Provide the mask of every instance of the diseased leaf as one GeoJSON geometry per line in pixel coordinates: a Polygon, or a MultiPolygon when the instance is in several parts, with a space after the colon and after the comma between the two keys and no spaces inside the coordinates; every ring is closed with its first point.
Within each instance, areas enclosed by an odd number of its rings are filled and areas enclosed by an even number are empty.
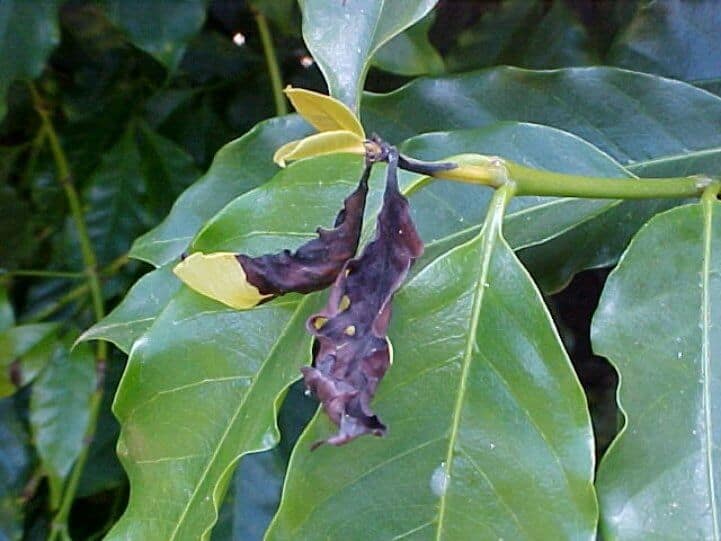
{"type": "Polygon", "coordinates": [[[266,181],[278,171],[271,157],[277,148],[288,141],[307,135],[311,131],[299,117],[290,116],[264,121],[240,138],[229,143],[218,152],[208,172],[179,197],[167,218],[158,226],[136,240],[130,252],[131,256],[158,266],[178,259],[202,225],[231,200],[266,181]]]}
{"type": "Polygon", "coordinates": [[[30,423],[36,448],[50,481],[51,499],[57,505],[62,484],[81,450],[89,419],[89,410],[91,397],[96,387],[96,377],[93,353],[87,344],[81,344],[70,352],[68,343],[58,343],[47,365],[33,386],[30,408],[30,423]]]}
{"type": "Polygon", "coordinates": [[[18,79],[34,79],[40,75],[45,65],[47,57],[60,40],[60,32],[57,11],[59,2],[55,0],[40,0],[33,2],[22,0],[3,0],[0,10],[0,48],[3,52],[0,62],[0,121],[6,114],[6,94],[11,82],[18,79]]]}
{"type": "Polygon", "coordinates": [[[428,74],[438,74],[444,71],[444,60],[428,39],[428,33],[435,20],[435,12],[431,12],[418,22],[392,39],[377,51],[372,60],[374,66],[385,71],[406,76],[414,76],[428,74]]]}
{"type": "Polygon", "coordinates": [[[606,60],[607,63],[621,67],[687,80],[696,81],[721,77],[721,42],[718,38],[718,29],[721,24],[721,11],[716,0],[698,0],[691,2],[679,0],[659,0],[652,2],[640,2],[635,14],[624,30],[615,40],[606,60]]]}
{"type": "Polygon", "coordinates": [[[323,448],[310,454],[309,445],[327,432],[327,420],[317,416],[302,436],[292,456],[280,509],[266,536],[267,541],[291,539],[459,539],[594,539],[597,511],[593,488],[593,439],[584,395],[537,289],[500,234],[505,193],[494,200],[483,233],[431,262],[397,294],[390,334],[394,347],[394,364],[379,389],[373,406],[391,427],[384,441],[365,438],[341,449],[323,448]]]}
{"type": "Polygon", "coordinates": [[[219,253],[204,254],[200,252],[193,253],[176,266],[173,271],[186,285],[203,294],[236,309],[251,308],[271,296],[293,292],[308,293],[325,288],[333,282],[357,249],[363,223],[363,216],[371,167],[367,164],[355,191],[345,199],[343,208],[336,217],[333,229],[316,228],[318,237],[302,245],[294,253],[286,248],[282,252],[254,257],[245,254],[219,253]]]}
{"type": "Polygon", "coordinates": [[[373,56],[380,47],[427,14],[438,0],[408,0],[401,2],[386,0],[373,0],[362,2],[327,2],[323,0],[303,0],[301,4],[303,15],[303,34],[304,40],[325,78],[332,96],[337,98],[356,111],[366,74],[373,56]]]}
{"type": "Polygon", "coordinates": [[[13,394],[17,388],[28,384],[35,378],[49,359],[55,346],[59,325],[55,323],[41,323],[11,327],[0,334],[0,398],[13,394]]]}
{"type": "Polygon", "coordinates": [[[718,360],[721,355],[721,337],[718,330],[721,270],[721,204],[709,196],[701,203],[679,207],[655,217],[634,237],[618,266],[608,279],[592,324],[592,339],[595,352],[606,357],[615,365],[621,380],[618,399],[627,423],[604,457],[599,471],[597,485],[601,507],[601,522],[604,539],[709,539],[718,538],[719,449],[720,406],[718,360]]]}
{"type": "Polygon", "coordinates": [[[200,29],[205,19],[206,0],[156,0],[151,3],[142,2],[138,0],[102,0],[102,6],[109,19],[127,34],[128,38],[133,44],[151,55],[172,72],[181,60],[187,44],[200,29]]]}
{"type": "Polygon", "coordinates": [[[390,150],[386,186],[381,209],[378,215],[375,237],[363,250],[360,256],[347,262],[331,289],[328,302],[323,310],[310,318],[305,326],[315,337],[313,366],[302,369],[306,387],[318,397],[329,417],[340,429],[337,434],[326,439],[327,444],[342,445],[364,434],[385,435],[386,427],[372,411],[370,403],[382,378],[392,362],[390,345],[386,336],[391,314],[391,303],[393,296],[403,282],[414,260],[423,254],[423,244],[411,219],[407,199],[400,194],[397,175],[398,151],[390,150]]]}

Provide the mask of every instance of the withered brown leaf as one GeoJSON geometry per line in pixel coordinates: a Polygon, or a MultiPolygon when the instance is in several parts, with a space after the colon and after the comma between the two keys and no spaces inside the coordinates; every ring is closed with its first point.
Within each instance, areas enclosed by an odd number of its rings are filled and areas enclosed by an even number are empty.
{"type": "Polygon", "coordinates": [[[370,402],[391,361],[387,331],[391,314],[391,300],[405,278],[413,261],[423,253],[423,245],[410,216],[408,200],[399,192],[397,173],[398,155],[396,149],[390,149],[388,157],[387,179],[382,207],[378,215],[375,238],[364,249],[360,257],[348,261],[332,287],[326,307],[307,321],[307,328],[315,337],[313,365],[302,369],[306,387],[318,397],[331,420],[339,427],[338,433],[324,441],[333,445],[342,445],[363,434],[385,435],[386,427],[372,411],[370,402]]]}
{"type": "Polygon", "coordinates": [[[372,165],[367,163],[356,190],[345,199],[343,208],[336,217],[333,229],[317,228],[318,237],[303,245],[294,252],[286,250],[276,254],[268,254],[253,258],[243,254],[236,256],[246,274],[248,282],[257,288],[261,294],[281,295],[290,292],[306,293],[323,289],[332,284],[347,261],[355,255],[359,243],[368,188],[368,180],[372,165]]]}

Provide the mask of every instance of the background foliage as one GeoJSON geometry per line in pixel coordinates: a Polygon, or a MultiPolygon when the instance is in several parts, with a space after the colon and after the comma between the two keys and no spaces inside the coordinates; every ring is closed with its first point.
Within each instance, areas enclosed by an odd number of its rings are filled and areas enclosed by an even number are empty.
{"type": "MultiPolygon", "coordinates": [[[[359,160],[337,155],[299,162],[280,172],[271,159],[277,146],[312,132],[273,92],[280,83],[331,92],[359,110],[367,133],[376,131],[414,157],[436,160],[464,152],[494,153],[532,167],[593,176],[673,176],[721,172],[721,11],[716,0],[600,2],[581,0],[425,1],[347,2],[191,0],[150,2],[58,0],[2,0],[0,18],[0,539],[96,538],[244,540],[352,538],[423,538],[590,539],[596,535],[599,495],[601,532],[608,538],[720,538],[715,500],[718,466],[716,336],[718,218],[712,200],[662,213],[682,201],[599,201],[525,197],[512,200],[503,220],[487,189],[401,177],[427,250],[398,297],[391,334],[397,360],[375,402],[392,427],[386,440],[362,440],[342,449],[307,450],[330,429],[295,381],[312,347],[301,323],[323,304],[324,294],[285,297],[250,312],[236,313],[181,287],[170,271],[182,251],[232,249],[258,254],[300,244],[321,224],[328,224],[360,171],[359,160]],[[630,422],[600,467],[594,490],[594,467],[622,424],[615,370],[591,350],[591,319],[608,274],[640,227],[651,218],[609,280],[593,325],[594,349],[614,363],[625,379],[619,397],[630,422]],[[432,483],[446,485],[446,456],[458,465],[440,505],[432,483]],[[464,498],[475,482],[490,486],[486,501],[464,498]],[[501,357],[519,360],[508,366],[493,363],[501,357]]],[[[379,206],[381,171],[372,177],[367,224],[379,206]]]]}

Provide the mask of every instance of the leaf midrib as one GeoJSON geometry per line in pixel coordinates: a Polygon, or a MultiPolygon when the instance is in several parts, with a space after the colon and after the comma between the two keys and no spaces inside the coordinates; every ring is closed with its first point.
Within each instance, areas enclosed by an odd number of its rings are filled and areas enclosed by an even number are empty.
{"type": "Polygon", "coordinates": [[[714,200],[708,197],[703,197],[702,204],[704,224],[703,244],[702,293],[702,353],[703,405],[705,421],[705,453],[708,489],[711,502],[711,514],[714,539],[720,539],[716,492],[716,487],[714,481],[714,464],[712,454],[712,436],[713,432],[712,425],[712,418],[710,404],[710,353],[709,349],[710,309],[709,286],[711,251],[712,225],[714,200]]]}
{"type": "MultiPolygon", "coordinates": [[[[451,431],[449,437],[444,472],[448,479],[452,478],[453,455],[458,433],[465,394],[466,383],[472,359],[472,353],[475,342],[475,336],[480,318],[480,314],[485,291],[485,285],[489,274],[491,258],[496,242],[503,216],[505,205],[503,201],[493,201],[497,198],[505,198],[502,187],[496,194],[489,207],[489,218],[484,225],[484,229],[481,233],[482,237],[482,244],[480,258],[480,271],[476,282],[472,310],[472,315],[468,330],[468,337],[464,354],[461,374],[452,419],[451,431]]],[[[451,488],[447,486],[445,491],[441,494],[436,533],[436,541],[441,541],[446,510],[448,490],[451,488]]]]}

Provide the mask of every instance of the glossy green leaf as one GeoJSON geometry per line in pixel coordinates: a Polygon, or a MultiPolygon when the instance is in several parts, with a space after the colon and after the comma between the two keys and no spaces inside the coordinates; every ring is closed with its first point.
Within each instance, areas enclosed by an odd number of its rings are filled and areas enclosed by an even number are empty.
{"type": "Polygon", "coordinates": [[[325,417],[318,415],[301,438],[291,459],[281,507],[267,535],[266,540],[305,539],[475,539],[594,539],[597,512],[593,487],[593,456],[592,433],[584,396],[538,290],[501,236],[504,191],[493,201],[483,231],[473,239],[438,258],[406,285],[396,299],[390,336],[394,347],[394,363],[374,402],[374,408],[389,426],[389,435],[382,440],[366,438],[341,449],[324,447],[311,454],[310,443],[325,437],[331,428],[325,417]]]}
{"type": "Polygon", "coordinates": [[[175,143],[154,131],[144,122],[138,122],[137,143],[141,159],[141,168],[147,189],[147,208],[159,219],[164,217],[182,191],[200,176],[191,156],[175,143]]]}
{"type": "Polygon", "coordinates": [[[201,226],[232,199],[266,181],[279,170],[272,160],[273,152],[283,144],[311,133],[311,129],[298,117],[292,116],[264,121],[242,137],[228,144],[219,151],[207,173],[181,195],[175,203],[168,217],[158,226],[134,242],[130,256],[147,261],[157,266],[176,260],[185,249],[201,226]]]}
{"type": "Polygon", "coordinates": [[[109,19],[119,28],[124,31],[133,44],[151,55],[173,72],[182,58],[187,44],[200,29],[205,19],[206,0],[159,0],[149,3],[136,0],[102,0],[102,6],[109,19]]]}
{"type": "Polygon", "coordinates": [[[55,323],[42,323],[11,327],[0,333],[0,398],[7,396],[15,392],[18,387],[25,385],[32,381],[49,360],[55,345],[59,325],[55,323]]]}
{"type": "Polygon", "coordinates": [[[89,418],[90,399],[96,387],[96,377],[93,353],[87,344],[81,344],[70,352],[69,344],[57,343],[51,358],[33,386],[30,408],[30,421],[35,445],[45,470],[50,480],[51,499],[55,499],[61,486],[82,448],[89,418]]]}
{"type": "Polygon", "coordinates": [[[130,125],[120,139],[104,156],[99,166],[90,177],[85,195],[90,204],[86,216],[89,233],[96,249],[98,259],[103,263],[108,263],[128,250],[134,239],[163,216],[171,206],[174,199],[198,174],[190,156],[174,143],[154,132],[141,121],[130,125]]]}
{"type": "Polygon", "coordinates": [[[23,515],[19,499],[30,472],[31,462],[29,439],[25,429],[15,409],[15,405],[12,399],[1,399],[0,404],[0,538],[4,541],[17,541],[22,538],[23,528],[23,515]]]}
{"type": "Polygon", "coordinates": [[[460,33],[454,46],[449,52],[447,61],[450,71],[460,71],[505,64],[536,69],[570,67],[596,63],[596,56],[588,32],[563,0],[554,0],[549,9],[546,2],[536,0],[506,0],[486,11],[477,23],[460,33]]]}
{"type": "MultiPolygon", "coordinates": [[[[277,441],[274,401],[297,376],[310,351],[310,341],[302,322],[320,306],[320,295],[287,296],[244,312],[235,311],[184,288],[176,295],[145,334],[135,344],[113,408],[122,425],[119,453],[134,487],[127,512],[109,536],[110,540],[136,536],[171,539],[206,538],[216,518],[218,507],[235,464],[242,454],[268,449],[277,441]],[[288,358],[289,352],[297,352],[296,362],[288,358]],[[168,414],[175,418],[157,423],[168,414]],[[165,494],[160,499],[155,492],[159,489],[165,494]]],[[[361,159],[334,156],[293,164],[272,181],[238,198],[246,209],[241,222],[223,212],[207,225],[193,244],[192,251],[236,250],[256,254],[297,244],[313,236],[314,226],[331,221],[343,197],[354,188],[361,169],[361,159]],[[304,207],[304,213],[292,212],[298,199],[313,197],[313,205],[304,207]],[[276,197],[283,197],[284,206],[275,205],[276,197]],[[225,233],[232,219],[233,236],[225,233]],[[308,188],[325,185],[325,189],[312,192],[308,188]]]]}
{"type": "Polygon", "coordinates": [[[592,327],[593,350],[607,358],[616,366],[621,378],[619,403],[626,415],[626,425],[602,461],[597,483],[601,508],[604,539],[718,539],[720,534],[718,516],[721,511],[718,501],[721,468],[719,446],[721,400],[719,392],[718,360],[721,355],[721,337],[718,329],[721,283],[721,204],[709,197],[701,203],[680,207],[655,217],[636,236],[606,284],[592,327]]]}
{"type": "Polygon", "coordinates": [[[264,534],[278,507],[284,477],[290,455],[304,426],[309,422],[315,412],[317,404],[313,398],[305,396],[302,382],[297,382],[289,389],[279,413],[278,422],[282,437],[279,445],[272,449],[264,452],[245,455],[240,461],[219,514],[218,522],[212,533],[211,541],[262,541],[264,534]]]}
{"type": "Polygon", "coordinates": [[[428,39],[428,33],[435,20],[434,12],[430,12],[427,16],[403,32],[392,39],[377,51],[372,60],[373,66],[389,72],[407,76],[414,76],[428,74],[438,74],[444,71],[444,60],[428,39]]]}
{"type": "Polygon", "coordinates": [[[547,71],[532,71],[509,67],[500,67],[461,75],[419,79],[397,91],[383,95],[367,94],[363,103],[362,116],[367,133],[376,132],[393,141],[400,141],[423,132],[479,127],[501,120],[515,120],[552,126],[578,135],[625,165],[648,161],[675,160],[677,164],[707,154],[721,160],[721,133],[717,128],[721,120],[721,99],[685,83],[650,75],[603,67],[575,68],[547,71]]]}
{"type": "Polygon", "coordinates": [[[635,14],[624,30],[615,40],[606,60],[609,64],[686,80],[703,80],[721,77],[721,42],[718,38],[718,30],[721,25],[721,12],[717,0],[696,0],[692,2],[680,0],[658,0],[653,2],[640,2],[635,14]]]}
{"type": "Polygon", "coordinates": [[[80,336],[79,341],[96,340],[105,340],[111,342],[128,355],[134,341],[149,329],[157,315],[163,310],[176,292],[180,289],[181,283],[172,274],[172,264],[163,266],[141,277],[127,293],[121,303],[101,321],[89,328],[80,336]]]}
{"type": "Polygon", "coordinates": [[[18,79],[34,79],[41,74],[50,53],[60,40],[60,31],[58,21],[58,0],[42,0],[31,2],[24,0],[3,0],[0,10],[0,49],[3,53],[0,62],[0,121],[6,114],[6,94],[10,83],[18,79]]]}
{"type": "Polygon", "coordinates": [[[141,161],[132,130],[127,130],[119,142],[104,155],[100,165],[91,176],[85,196],[90,205],[85,217],[89,234],[96,249],[98,259],[102,264],[106,264],[127,251],[133,239],[145,230],[151,223],[151,218],[142,202],[145,197],[146,188],[141,169],[141,161]]]}
{"type": "Polygon", "coordinates": [[[331,95],[339,99],[356,111],[366,75],[373,56],[383,45],[422,18],[433,8],[438,0],[405,0],[401,2],[390,0],[373,0],[362,2],[328,2],[324,0],[303,0],[301,4],[303,15],[303,37],[315,61],[324,75],[331,95]]]}

